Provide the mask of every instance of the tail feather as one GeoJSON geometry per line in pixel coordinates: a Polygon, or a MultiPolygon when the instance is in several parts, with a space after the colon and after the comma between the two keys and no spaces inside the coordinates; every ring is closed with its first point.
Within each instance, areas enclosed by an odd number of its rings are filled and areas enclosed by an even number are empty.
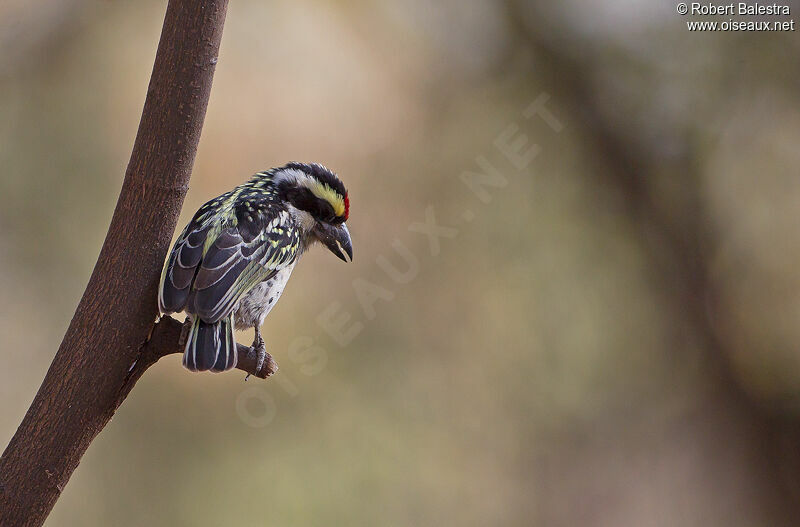
{"type": "Polygon", "coordinates": [[[233,332],[233,323],[230,316],[215,323],[210,324],[203,321],[199,317],[195,317],[187,338],[183,359],[183,366],[192,371],[205,371],[220,372],[235,368],[237,361],[237,350],[233,332]]]}

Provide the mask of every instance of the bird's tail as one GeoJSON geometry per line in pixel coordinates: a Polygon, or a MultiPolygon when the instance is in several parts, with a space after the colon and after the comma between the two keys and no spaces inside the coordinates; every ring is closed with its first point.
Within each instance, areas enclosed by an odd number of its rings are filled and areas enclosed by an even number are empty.
{"type": "Polygon", "coordinates": [[[233,322],[231,315],[215,323],[207,323],[201,320],[199,316],[195,316],[187,338],[183,359],[183,366],[192,371],[205,371],[220,372],[235,368],[237,361],[237,349],[233,333],[233,322]]]}

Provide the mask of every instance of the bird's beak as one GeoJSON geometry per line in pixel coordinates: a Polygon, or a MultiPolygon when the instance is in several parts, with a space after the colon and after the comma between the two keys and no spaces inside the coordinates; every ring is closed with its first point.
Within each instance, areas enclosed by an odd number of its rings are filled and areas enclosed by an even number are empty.
{"type": "Polygon", "coordinates": [[[353,257],[351,238],[348,230],[345,224],[334,225],[318,223],[315,228],[317,238],[334,254],[342,260],[346,262],[352,261],[353,257]]]}

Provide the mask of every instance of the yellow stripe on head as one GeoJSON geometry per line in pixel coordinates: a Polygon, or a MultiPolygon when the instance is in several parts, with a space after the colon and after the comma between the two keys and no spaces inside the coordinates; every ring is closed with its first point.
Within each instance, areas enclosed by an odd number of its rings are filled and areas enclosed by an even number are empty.
{"type": "Polygon", "coordinates": [[[346,210],[344,197],[327,185],[312,178],[305,178],[305,186],[318,198],[325,200],[331,205],[336,215],[340,217],[345,214],[345,210],[346,210]]]}
{"type": "Polygon", "coordinates": [[[336,219],[340,222],[347,220],[349,215],[349,199],[345,187],[333,172],[322,165],[314,163],[306,163],[290,162],[283,167],[274,169],[270,172],[274,185],[279,188],[287,184],[291,186],[302,187],[309,190],[314,197],[328,203],[333,211],[336,219]]]}

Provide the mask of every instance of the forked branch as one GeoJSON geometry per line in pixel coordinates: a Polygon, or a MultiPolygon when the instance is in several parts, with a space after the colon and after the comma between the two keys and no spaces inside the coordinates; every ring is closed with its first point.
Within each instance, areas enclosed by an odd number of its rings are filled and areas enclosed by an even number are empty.
{"type": "MultiPolygon", "coordinates": [[[[178,352],[181,323],[167,317],[154,325],[157,315],[156,298],[159,276],[186,193],[209,98],[227,7],[227,0],[169,0],[137,136],[111,223],[94,270],[63,340],[37,394],[20,425],[0,459],[0,523],[3,527],[42,526],[92,440],[101,432],[144,371],[163,355],[178,352]]],[[[240,347],[240,367],[246,371],[254,365],[240,347]]]]}

